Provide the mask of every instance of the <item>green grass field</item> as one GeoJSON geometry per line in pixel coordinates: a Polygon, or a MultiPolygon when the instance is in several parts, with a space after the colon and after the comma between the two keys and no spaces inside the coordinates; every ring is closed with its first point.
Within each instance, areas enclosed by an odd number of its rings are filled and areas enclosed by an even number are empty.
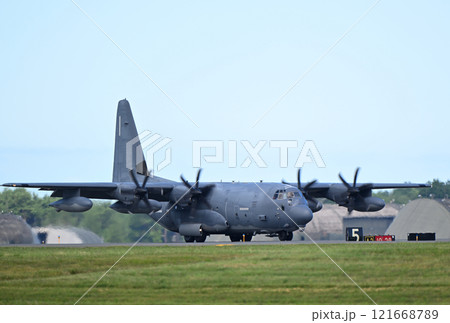
{"type": "MultiPolygon", "coordinates": [[[[134,247],[79,304],[373,304],[314,244],[281,245],[247,245],[188,247],[134,247]]],[[[321,247],[379,304],[450,304],[450,243],[356,243],[352,244],[328,244],[321,247]]],[[[0,304],[72,304],[126,251],[126,247],[76,248],[0,248],[0,304]]]]}

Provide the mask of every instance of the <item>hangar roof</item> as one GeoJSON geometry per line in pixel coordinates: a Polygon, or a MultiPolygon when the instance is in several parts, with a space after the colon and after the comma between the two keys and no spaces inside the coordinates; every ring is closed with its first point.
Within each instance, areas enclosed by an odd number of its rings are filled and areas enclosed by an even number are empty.
{"type": "Polygon", "coordinates": [[[415,233],[436,232],[436,239],[450,239],[450,212],[442,202],[446,202],[423,198],[412,201],[402,208],[397,216],[387,230],[391,234],[395,234],[397,239],[407,240],[407,233],[415,233]]]}

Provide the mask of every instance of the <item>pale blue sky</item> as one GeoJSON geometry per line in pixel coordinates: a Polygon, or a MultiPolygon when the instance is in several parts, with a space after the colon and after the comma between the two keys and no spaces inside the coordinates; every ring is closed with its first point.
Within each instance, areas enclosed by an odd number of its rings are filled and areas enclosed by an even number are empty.
{"type": "MultiPolygon", "coordinates": [[[[4,3],[0,12],[0,87],[2,119],[0,130],[0,182],[73,181],[111,181],[117,101],[125,97],[130,101],[139,131],[149,130],[171,138],[172,164],[160,172],[160,176],[178,180],[180,172],[193,179],[197,170],[192,167],[192,140],[248,140],[255,144],[259,140],[314,140],[327,166],[323,170],[311,164],[305,166],[304,180],[316,178],[323,182],[338,181],[337,175],[340,170],[350,180],[356,167],[361,165],[360,181],[383,182],[422,182],[436,178],[449,180],[450,74],[450,26],[448,1],[381,1],[255,128],[250,127],[375,1],[121,1],[93,1],[79,0],[79,4],[130,57],[193,118],[200,128],[195,127],[96,26],[70,1],[12,1],[4,3]]],[[[278,152],[266,144],[262,154],[268,164],[268,168],[228,168],[226,164],[204,164],[203,180],[279,181],[282,177],[295,180],[294,163],[301,148],[291,150],[289,168],[279,168],[278,152]]],[[[238,165],[247,157],[242,149],[238,153],[238,165]]]]}

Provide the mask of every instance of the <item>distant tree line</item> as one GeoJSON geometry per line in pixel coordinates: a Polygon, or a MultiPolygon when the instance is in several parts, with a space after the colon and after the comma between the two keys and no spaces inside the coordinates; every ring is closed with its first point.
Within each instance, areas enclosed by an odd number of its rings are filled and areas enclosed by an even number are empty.
{"type": "MultiPolygon", "coordinates": [[[[83,228],[91,231],[103,238],[105,242],[121,243],[128,242],[134,242],[154,224],[154,220],[147,215],[143,214],[121,214],[109,208],[110,203],[107,202],[95,201],[93,207],[89,211],[82,213],[56,212],[56,209],[47,206],[58,199],[47,196],[41,197],[34,193],[33,194],[22,188],[17,189],[6,189],[0,192],[0,211],[3,213],[12,213],[21,216],[31,227],[60,226],[71,226],[83,228]]],[[[166,232],[161,226],[157,225],[140,241],[145,242],[162,242],[165,236],[169,238],[174,234],[166,232]]]]}
{"type": "Polygon", "coordinates": [[[406,204],[410,201],[421,197],[425,198],[444,199],[448,199],[450,196],[450,180],[447,180],[447,182],[442,182],[435,178],[432,182],[427,182],[433,186],[430,188],[416,188],[396,189],[388,191],[379,191],[373,194],[373,195],[378,197],[384,199],[386,203],[406,204]]]}

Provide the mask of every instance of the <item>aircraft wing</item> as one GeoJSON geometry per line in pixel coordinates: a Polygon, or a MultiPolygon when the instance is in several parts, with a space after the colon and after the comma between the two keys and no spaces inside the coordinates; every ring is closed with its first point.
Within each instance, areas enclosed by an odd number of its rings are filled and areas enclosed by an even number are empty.
{"type": "MultiPolygon", "coordinates": [[[[403,183],[370,183],[366,184],[362,183],[357,183],[356,188],[379,189],[386,189],[409,188],[424,188],[431,187],[431,184],[403,183]]],[[[316,182],[307,188],[308,193],[314,194],[315,193],[320,193],[326,191],[331,187],[335,185],[344,185],[341,183],[318,183],[316,182]]],[[[302,184],[303,188],[307,184],[302,184]]],[[[296,186],[293,182],[291,185],[296,186]]]]}
{"type": "MultiPolygon", "coordinates": [[[[406,183],[401,183],[403,184],[397,183],[373,183],[375,184],[371,184],[371,188],[374,189],[387,189],[406,188],[427,188],[432,186],[430,184],[426,184],[406,183]]],[[[365,184],[359,184],[361,185],[356,185],[358,186],[356,187],[361,186],[365,184]]]]}
{"type": "MultiPolygon", "coordinates": [[[[329,197],[329,192],[340,187],[346,188],[343,183],[317,183],[317,182],[307,187],[304,186],[308,195],[312,197],[321,198],[325,197],[329,199],[333,200],[338,203],[334,197],[329,197]]],[[[359,188],[362,191],[367,190],[388,189],[411,188],[426,188],[432,186],[429,184],[403,183],[357,183],[355,188],[359,188]]]]}
{"type": "Polygon", "coordinates": [[[11,187],[18,188],[16,187],[29,188],[39,188],[39,190],[48,191],[53,191],[51,197],[62,197],[64,190],[71,190],[80,189],[80,196],[91,198],[106,199],[110,199],[113,192],[117,189],[118,185],[115,183],[104,183],[98,182],[100,183],[6,183],[2,185],[6,187],[11,187]]]}
{"type": "MultiPolygon", "coordinates": [[[[6,187],[23,188],[37,188],[43,191],[54,191],[51,195],[53,197],[62,197],[64,190],[71,190],[80,189],[80,196],[96,199],[115,199],[114,194],[118,188],[123,188],[123,185],[134,187],[135,183],[125,183],[103,182],[95,182],[93,183],[6,183],[2,185],[6,187]]],[[[153,182],[146,185],[149,198],[164,201],[168,199],[168,196],[176,184],[175,182],[153,182]]]]}
{"type": "MultiPolygon", "coordinates": [[[[356,186],[357,188],[362,187],[373,189],[385,189],[408,188],[424,188],[431,187],[431,184],[404,183],[371,183],[367,184],[361,183],[357,183],[356,186]]],[[[320,191],[328,189],[334,185],[344,185],[341,183],[317,183],[317,182],[308,187],[308,192],[320,191]]],[[[296,186],[293,182],[291,185],[296,186]]],[[[302,184],[303,188],[306,184],[302,184]]]]}

